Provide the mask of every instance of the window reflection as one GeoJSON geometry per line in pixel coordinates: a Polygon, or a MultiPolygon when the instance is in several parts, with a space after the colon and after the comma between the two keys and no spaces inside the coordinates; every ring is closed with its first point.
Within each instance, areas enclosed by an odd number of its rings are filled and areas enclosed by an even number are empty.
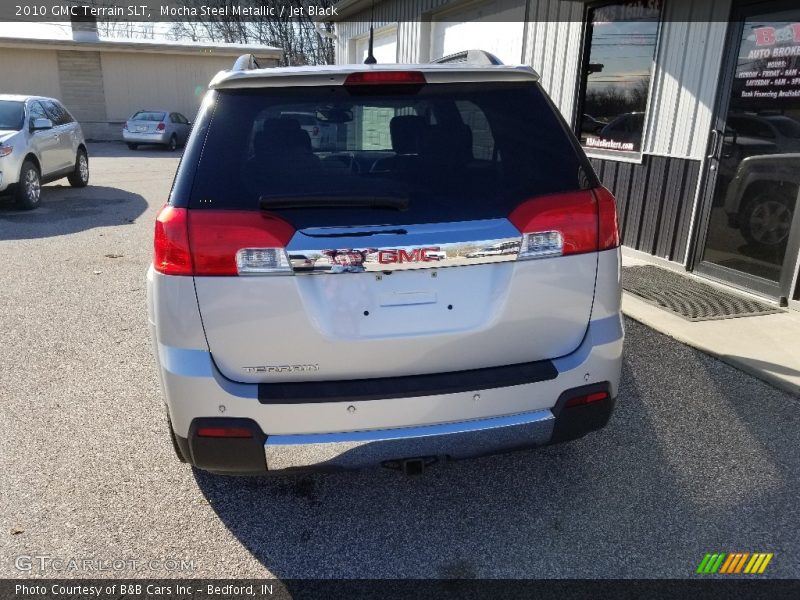
{"type": "Polygon", "coordinates": [[[786,256],[800,185],[800,9],[787,12],[748,18],[744,25],[733,81],[703,261],[775,282],[779,281],[786,256]]]}
{"type": "Polygon", "coordinates": [[[644,114],[647,106],[652,68],[659,26],[660,0],[627,1],[589,9],[587,37],[588,61],[584,68],[582,84],[582,112],[579,128],[580,142],[588,149],[639,152],[641,148],[644,125],[644,114]]]}

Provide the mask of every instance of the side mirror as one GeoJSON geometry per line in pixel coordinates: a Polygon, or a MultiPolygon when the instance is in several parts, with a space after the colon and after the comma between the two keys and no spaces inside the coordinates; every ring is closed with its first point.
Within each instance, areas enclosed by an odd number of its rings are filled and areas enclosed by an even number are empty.
{"type": "Polygon", "coordinates": [[[36,118],[32,120],[30,128],[33,131],[50,129],[53,128],[53,124],[51,120],[47,118],[36,118]]]}

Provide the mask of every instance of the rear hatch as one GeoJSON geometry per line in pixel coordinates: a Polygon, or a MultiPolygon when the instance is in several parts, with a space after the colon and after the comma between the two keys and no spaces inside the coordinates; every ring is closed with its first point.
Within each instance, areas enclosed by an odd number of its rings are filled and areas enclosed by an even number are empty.
{"type": "Polygon", "coordinates": [[[182,166],[179,178],[193,175],[190,199],[173,198],[173,206],[185,211],[198,301],[208,344],[217,366],[226,377],[239,382],[324,381],[439,373],[546,360],[573,352],[585,336],[593,301],[598,247],[603,247],[599,207],[606,197],[574,139],[537,82],[426,83],[416,78],[401,84],[392,81],[310,87],[220,89],[197,134],[206,136],[196,168],[182,166]],[[336,129],[335,143],[321,151],[313,148],[303,125],[290,114],[313,114],[336,129]]]}
{"type": "MultiPolygon", "coordinates": [[[[154,133],[159,131],[158,127],[163,121],[166,115],[163,111],[139,111],[130,118],[126,124],[128,131],[135,133],[154,133]]],[[[165,127],[162,125],[161,130],[165,127]]]]}

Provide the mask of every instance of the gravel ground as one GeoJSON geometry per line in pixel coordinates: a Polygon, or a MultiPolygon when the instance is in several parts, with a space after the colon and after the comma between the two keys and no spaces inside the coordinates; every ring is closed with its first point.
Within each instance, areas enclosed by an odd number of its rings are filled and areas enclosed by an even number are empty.
{"type": "Polygon", "coordinates": [[[168,440],[146,326],[144,276],[149,260],[153,217],[168,193],[178,157],[162,151],[130,152],[121,145],[105,144],[92,147],[92,186],[82,191],[53,183],[45,189],[42,209],[24,214],[0,204],[0,341],[0,420],[6,427],[0,439],[0,577],[38,576],[355,577],[691,577],[705,551],[775,552],[767,576],[800,578],[800,437],[799,400],[634,322],[628,321],[623,386],[615,415],[606,429],[572,444],[439,466],[414,479],[378,468],[352,473],[262,479],[218,478],[177,463],[168,440]],[[17,570],[19,555],[77,558],[194,561],[184,571],[139,564],[119,572],[17,570]]]}

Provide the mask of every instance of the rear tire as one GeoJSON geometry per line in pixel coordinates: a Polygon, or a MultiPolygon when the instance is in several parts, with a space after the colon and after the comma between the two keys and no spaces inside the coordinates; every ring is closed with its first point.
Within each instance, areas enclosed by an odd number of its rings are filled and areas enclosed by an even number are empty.
{"type": "Polygon", "coordinates": [[[175,134],[173,134],[170,138],[169,142],[167,147],[169,151],[174,152],[177,148],[178,146],[177,142],[177,138],[175,134]]]}
{"type": "Polygon", "coordinates": [[[68,181],[72,187],[81,188],[87,186],[89,181],[89,165],[87,153],[82,149],[78,151],[76,159],[74,171],[68,176],[68,181]]]}
{"type": "Polygon", "coordinates": [[[128,148],[131,150],[135,150],[138,148],[138,144],[132,143],[127,143],[128,148]]]}
{"type": "Polygon", "coordinates": [[[41,199],[41,176],[38,168],[35,163],[29,160],[25,160],[22,166],[18,183],[16,184],[15,195],[15,201],[17,206],[24,210],[31,210],[36,208],[40,205],[41,199]]]}
{"type": "Polygon", "coordinates": [[[772,250],[781,247],[787,243],[792,219],[792,208],[794,199],[780,190],[773,188],[758,194],[747,201],[741,212],[739,220],[740,230],[744,238],[752,245],[764,250],[772,250]]]}

